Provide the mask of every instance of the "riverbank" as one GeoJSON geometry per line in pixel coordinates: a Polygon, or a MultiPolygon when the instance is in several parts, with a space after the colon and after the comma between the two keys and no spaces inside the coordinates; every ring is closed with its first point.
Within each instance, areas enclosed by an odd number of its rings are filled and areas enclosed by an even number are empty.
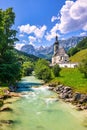
{"type": "MultiPolygon", "coordinates": [[[[2,88],[0,96],[0,115],[6,113],[7,113],[10,112],[8,113],[15,111],[13,110],[15,109],[11,108],[11,104],[16,101],[19,100],[22,95],[21,94],[21,93],[12,92],[7,88],[2,88]]],[[[16,122],[12,119],[4,119],[6,118],[2,119],[1,117],[0,122],[0,128],[2,125],[2,127],[6,126],[10,126],[14,124],[16,122]]]]}
{"type": "Polygon", "coordinates": [[[17,98],[21,97],[21,93],[17,93],[14,91],[15,92],[9,91],[11,90],[7,87],[3,87],[5,88],[0,88],[0,111],[7,110],[7,108],[3,109],[4,104],[6,104],[6,100],[11,99],[15,97],[17,98]]]}
{"type": "Polygon", "coordinates": [[[50,84],[48,84],[49,88],[49,90],[51,90],[57,93],[59,98],[63,100],[64,102],[68,102],[72,104],[76,107],[77,110],[87,110],[87,94],[84,94],[79,92],[75,92],[71,87],[62,85],[50,84]]]}
{"type": "Polygon", "coordinates": [[[87,78],[85,78],[83,74],[77,69],[79,68],[62,68],[60,72],[60,76],[57,77],[53,76],[51,80],[48,82],[58,84],[63,84],[65,86],[70,86],[74,91],[87,94],[87,78]]]}

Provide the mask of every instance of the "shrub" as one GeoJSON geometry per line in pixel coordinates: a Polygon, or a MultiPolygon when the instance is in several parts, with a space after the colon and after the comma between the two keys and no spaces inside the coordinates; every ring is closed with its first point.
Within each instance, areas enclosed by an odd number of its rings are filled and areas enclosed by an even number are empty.
{"type": "Polygon", "coordinates": [[[87,59],[84,60],[80,63],[79,68],[80,72],[84,74],[85,78],[87,78],[87,59]]]}
{"type": "Polygon", "coordinates": [[[50,69],[48,61],[47,61],[43,59],[39,59],[36,64],[35,67],[35,75],[40,79],[44,80],[46,83],[51,77],[51,69],[50,69]]]}
{"type": "Polygon", "coordinates": [[[58,77],[61,70],[61,69],[57,63],[55,66],[53,66],[52,70],[55,77],[58,77]]]}

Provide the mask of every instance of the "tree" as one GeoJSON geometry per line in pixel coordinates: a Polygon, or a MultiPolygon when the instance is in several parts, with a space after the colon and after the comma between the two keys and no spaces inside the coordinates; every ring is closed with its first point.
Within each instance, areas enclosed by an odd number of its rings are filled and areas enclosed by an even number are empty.
{"type": "Polygon", "coordinates": [[[34,67],[33,63],[28,61],[29,62],[24,62],[22,66],[22,72],[23,76],[29,76],[32,72],[34,68],[34,67]]]}
{"type": "Polygon", "coordinates": [[[14,45],[14,42],[19,40],[16,38],[16,35],[17,31],[13,29],[12,30],[13,23],[14,25],[15,14],[12,9],[13,8],[8,8],[8,10],[7,8],[4,12],[1,8],[0,13],[0,53],[1,59],[5,53],[8,49],[12,49],[14,45]]]}
{"type": "Polygon", "coordinates": [[[3,61],[0,65],[0,81],[4,82],[5,83],[10,84],[13,83],[11,82],[16,83],[14,82],[20,80],[21,76],[21,65],[19,61],[18,63],[18,60],[16,56],[14,55],[13,51],[7,50],[9,51],[6,51],[5,55],[4,53],[3,61]]]}
{"type": "Polygon", "coordinates": [[[42,78],[45,82],[49,81],[50,78],[51,80],[51,71],[49,67],[44,67],[42,74],[42,78]]]}
{"type": "Polygon", "coordinates": [[[80,63],[79,68],[80,72],[84,74],[85,78],[87,78],[87,59],[84,60],[80,63]]]}
{"type": "Polygon", "coordinates": [[[69,56],[73,56],[75,54],[79,51],[77,47],[73,47],[69,49],[68,54],[69,56]]]}
{"type": "Polygon", "coordinates": [[[0,81],[2,81],[2,83],[7,83],[8,85],[13,84],[17,81],[20,80],[21,76],[21,68],[19,63],[15,62],[9,65],[9,63],[7,64],[8,63],[4,64],[0,64],[0,81]]]}
{"type": "Polygon", "coordinates": [[[61,69],[58,64],[57,64],[53,66],[52,70],[55,77],[58,77],[61,70],[61,69]]]}
{"type": "Polygon", "coordinates": [[[40,79],[44,80],[46,83],[51,77],[51,70],[49,66],[49,62],[44,59],[40,59],[36,62],[35,69],[35,75],[40,79]]]}
{"type": "Polygon", "coordinates": [[[0,81],[1,83],[5,83],[9,84],[14,83],[17,81],[21,78],[21,65],[18,61],[17,57],[15,55],[12,50],[13,50],[14,42],[18,40],[16,37],[16,35],[17,31],[13,29],[12,30],[13,23],[14,25],[15,14],[12,9],[13,8],[9,8],[7,9],[4,11],[1,9],[0,12],[0,81]]]}

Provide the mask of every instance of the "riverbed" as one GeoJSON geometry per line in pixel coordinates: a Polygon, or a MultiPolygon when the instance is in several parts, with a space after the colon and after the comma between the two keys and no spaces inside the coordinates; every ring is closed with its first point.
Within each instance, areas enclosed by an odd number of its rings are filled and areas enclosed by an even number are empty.
{"type": "Polygon", "coordinates": [[[75,110],[75,108],[70,104],[64,103],[62,100],[58,99],[58,98],[57,94],[49,90],[47,86],[43,86],[41,81],[37,79],[33,76],[29,76],[22,79],[22,81],[20,81],[18,85],[19,85],[18,92],[20,92],[22,97],[17,100],[14,99],[16,98],[10,99],[8,101],[13,103],[11,104],[6,104],[7,106],[12,108],[14,110],[10,112],[1,112],[0,115],[0,120],[14,120],[14,124],[9,125],[5,124],[0,126],[0,130],[87,130],[87,128],[85,125],[87,122],[87,115],[86,111],[83,111],[83,112],[75,110]],[[16,101],[12,102],[12,100],[14,100],[16,101]]]}

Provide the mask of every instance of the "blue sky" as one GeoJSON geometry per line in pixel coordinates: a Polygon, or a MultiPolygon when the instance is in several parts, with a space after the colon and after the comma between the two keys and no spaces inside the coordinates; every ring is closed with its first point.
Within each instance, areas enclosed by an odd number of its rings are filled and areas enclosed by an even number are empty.
{"type": "Polygon", "coordinates": [[[25,44],[31,44],[35,46],[42,46],[40,45],[47,46],[53,44],[56,34],[58,35],[59,39],[65,39],[74,36],[82,36],[87,35],[87,0],[0,0],[0,8],[4,10],[10,7],[13,7],[13,11],[14,11],[16,15],[14,28],[18,31],[18,32],[17,36],[20,41],[17,43],[17,47],[18,49],[25,44]]]}

